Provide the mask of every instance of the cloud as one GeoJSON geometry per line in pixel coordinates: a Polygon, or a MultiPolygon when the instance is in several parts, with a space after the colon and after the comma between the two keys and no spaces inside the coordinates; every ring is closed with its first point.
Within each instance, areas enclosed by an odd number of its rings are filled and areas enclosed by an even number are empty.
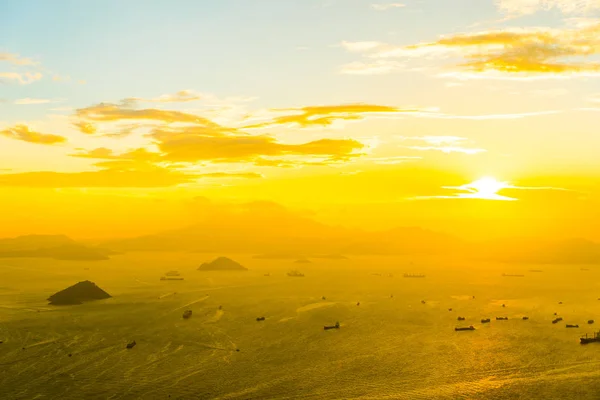
{"type": "Polygon", "coordinates": [[[377,42],[342,42],[342,46],[349,51],[362,53],[366,57],[372,60],[414,59],[431,60],[462,57],[464,61],[453,65],[459,71],[442,75],[458,78],[469,79],[476,77],[490,78],[508,76],[526,78],[536,78],[590,76],[600,75],[600,63],[592,61],[594,55],[600,55],[600,22],[572,29],[515,28],[449,35],[434,41],[399,47],[377,42]]]}
{"type": "Polygon", "coordinates": [[[405,64],[388,60],[377,60],[368,63],[362,62],[353,62],[343,65],[340,70],[341,74],[356,75],[377,75],[386,74],[395,71],[405,69],[405,64]]]}
{"type": "Polygon", "coordinates": [[[4,79],[17,82],[24,85],[32,83],[42,78],[42,74],[38,72],[26,72],[22,73],[18,72],[0,72],[0,79],[4,78],[4,79]]]}
{"type": "Polygon", "coordinates": [[[408,146],[408,148],[412,150],[423,151],[440,151],[447,154],[452,153],[462,153],[471,155],[486,152],[488,151],[486,149],[474,148],[466,148],[455,146],[408,146]]]}
{"type": "Polygon", "coordinates": [[[190,90],[182,90],[172,94],[167,94],[153,98],[137,98],[135,97],[124,99],[123,103],[129,104],[137,102],[147,102],[166,103],[189,102],[196,101],[202,99],[202,96],[199,95],[190,90]]]}
{"type": "Polygon", "coordinates": [[[0,135],[13,139],[27,142],[36,144],[51,145],[63,143],[67,141],[67,139],[61,136],[50,134],[45,134],[33,131],[32,131],[25,125],[15,125],[14,127],[10,128],[0,131],[0,135]]]}
{"type": "Polygon", "coordinates": [[[213,173],[208,173],[196,175],[199,177],[204,178],[235,178],[252,179],[263,178],[262,174],[252,172],[244,173],[234,173],[218,172],[213,173]]]}
{"type": "Polygon", "coordinates": [[[353,157],[355,153],[364,147],[363,143],[350,139],[322,139],[301,144],[287,144],[281,143],[271,136],[238,134],[233,135],[215,134],[210,130],[206,132],[196,129],[181,128],[176,130],[157,129],[149,136],[155,140],[156,145],[166,161],[179,162],[196,162],[200,161],[223,162],[253,162],[261,156],[285,156],[289,155],[320,156],[328,156],[334,158],[353,157]]]}
{"type": "Polygon", "coordinates": [[[314,126],[328,126],[337,120],[361,120],[368,116],[394,115],[421,112],[424,110],[409,108],[405,109],[387,106],[358,103],[359,104],[352,104],[325,106],[313,106],[291,109],[273,110],[276,111],[292,111],[296,113],[276,117],[266,122],[250,125],[243,128],[248,129],[262,128],[279,125],[297,125],[303,128],[314,126]]]}
{"type": "Polygon", "coordinates": [[[389,9],[406,7],[406,5],[402,3],[387,3],[385,4],[371,4],[371,8],[378,11],[384,11],[389,9]]]}
{"type": "Polygon", "coordinates": [[[410,140],[423,141],[430,144],[436,145],[449,144],[454,144],[468,140],[464,137],[450,136],[413,136],[409,137],[403,136],[399,136],[398,139],[412,141],[410,140]]]}
{"type": "Polygon", "coordinates": [[[0,61],[4,61],[15,65],[28,66],[36,65],[37,63],[32,60],[29,58],[21,57],[21,56],[17,54],[7,53],[0,53],[0,61]]]}
{"type": "Polygon", "coordinates": [[[50,99],[44,99],[28,98],[25,98],[21,99],[15,100],[14,104],[21,105],[30,105],[43,104],[52,102],[52,100],[50,99]]]}
{"type": "Polygon", "coordinates": [[[600,1],[596,0],[496,0],[495,3],[500,11],[513,16],[518,16],[532,14],[541,11],[556,9],[565,14],[583,14],[600,9],[600,1]]]}

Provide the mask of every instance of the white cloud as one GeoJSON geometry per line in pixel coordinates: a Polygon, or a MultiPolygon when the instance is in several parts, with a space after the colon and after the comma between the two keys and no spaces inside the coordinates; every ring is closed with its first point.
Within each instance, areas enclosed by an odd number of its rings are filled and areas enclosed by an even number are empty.
{"type": "Polygon", "coordinates": [[[32,60],[28,58],[21,57],[21,56],[17,54],[7,53],[0,53],[0,61],[4,61],[17,65],[36,65],[37,63],[32,60]]]}
{"type": "Polygon", "coordinates": [[[406,6],[405,4],[401,3],[388,3],[386,4],[372,4],[371,7],[375,10],[379,11],[383,11],[394,8],[402,8],[406,6]]]}
{"type": "Polygon", "coordinates": [[[496,4],[499,10],[507,14],[517,16],[532,14],[541,11],[546,11],[556,9],[565,14],[579,15],[591,12],[591,11],[600,10],[600,0],[496,0],[496,4]]]}
{"type": "Polygon", "coordinates": [[[14,104],[21,105],[31,105],[49,103],[53,101],[49,99],[24,98],[23,99],[19,99],[14,102],[14,104]]]}
{"type": "Polygon", "coordinates": [[[41,79],[42,78],[42,74],[38,72],[33,73],[31,72],[20,73],[16,72],[0,72],[0,81],[2,78],[14,81],[16,81],[21,84],[29,84],[41,79]]]}

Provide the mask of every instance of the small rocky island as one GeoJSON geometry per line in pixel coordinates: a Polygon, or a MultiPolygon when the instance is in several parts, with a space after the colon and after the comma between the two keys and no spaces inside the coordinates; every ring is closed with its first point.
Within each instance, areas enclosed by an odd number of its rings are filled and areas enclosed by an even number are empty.
{"type": "Polygon", "coordinates": [[[238,263],[237,262],[226,257],[219,257],[214,260],[210,262],[204,263],[197,270],[204,271],[247,271],[247,268],[238,263]]]}
{"type": "Polygon", "coordinates": [[[52,305],[79,305],[86,301],[100,300],[104,299],[111,298],[109,294],[92,282],[87,280],[78,283],[54,294],[48,298],[49,304],[52,305]]]}

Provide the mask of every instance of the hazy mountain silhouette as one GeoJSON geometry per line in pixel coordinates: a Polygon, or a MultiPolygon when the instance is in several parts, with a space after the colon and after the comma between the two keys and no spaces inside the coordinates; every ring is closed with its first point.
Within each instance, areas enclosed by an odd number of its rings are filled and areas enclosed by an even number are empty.
{"type": "Polygon", "coordinates": [[[28,235],[14,238],[0,239],[0,258],[50,258],[60,260],[80,260],[85,261],[108,260],[112,251],[104,249],[85,246],[63,235],[28,235]]]}
{"type": "Polygon", "coordinates": [[[245,271],[248,269],[243,266],[235,261],[229,258],[225,257],[219,257],[214,260],[210,262],[204,263],[197,269],[203,271],[214,271],[235,270],[241,270],[245,271]]]}
{"type": "Polygon", "coordinates": [[[234,209],[214,210],[203,217],[201,222],[185,228],[157,234],[128,239],[116,240],[103,243],[103,247],[121,251],[181,251],[211,253],[262,253],[264,258],[284,258],[295,259],[305,257],[343,259],[339,254],[386,254],[443,253],[456,248],[462,242],[454,237],[418,228],[401,228],[380,232],[368,232],[358,229],[351,229],[327,225],[291,211],[275,203],[263,202],[257,202],[241,205],[234,209]],[[314,256],[310,254],[325,254],[325,256],[314,256]]]}
{"type": "Polygon", "coordinates": [[[76,305],[86,301],[99,300],[112,297],[109,294],[100,288],[95,283],[86,280],[78,283],[54,294],[48,298],[49,304],[52,305],[76,305]]]}

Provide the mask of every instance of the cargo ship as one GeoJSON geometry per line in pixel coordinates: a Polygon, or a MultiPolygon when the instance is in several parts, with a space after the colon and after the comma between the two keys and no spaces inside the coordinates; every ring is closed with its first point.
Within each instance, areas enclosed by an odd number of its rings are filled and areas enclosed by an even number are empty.
{"type": "Polygon", "coordinates": [[[600,331],[596,332],[591,336],[587,336],[589,335],[587,334],[579,339],[581,344],[586,344],[594,342],[600,342],[600,331]]]}
{"type": "Polygon", "coordinates": [[[579,326],[577,323],[576,325],[570,324],[566,324],[566,328],[579,328],[579,326]]]}
{"type": "Polygon", "coordinates": [[[339,322],[336,322],[336,324],[332,326],[324,326],[324,330],[337,329],[341,328],[340,327],[340,326],[339,322]]]}
{"type": "Polygon", "coordinates": [[[471,325],[472,326],[466,327],[457,327],[456,326],[455,331],[471,331],[475,330],[475,327],[471,325]]]}
{"type": "Polygon", "coordinates": [[[551,322],[554,324],[555,324],[563,320],[563,318],[559,318],[561,317],[555,319],[551,322]]]}
{"type": "Polygon", "coordinates": [[[491,319],[489,318],[485,319],[481,319],[481,323],[483,324],[484,323],[490,323],[491,321],[491,319]]]}
{"type": "Polygon", "coordinates": [[[508,320],[508,317],[496,317],[496,320],[508,320]]]}
{"type": "Polygon", "coordinates": [[[304,277],[305,275],[297,270],[293,270],[287,273],[287,275],[291,277],[304,277]]]}
{"type": "Polygon", "coordinates": [[[265,321],[266,318],[264,316],[262,317],[257,317],[256,319],[257,323],[259,321],[265,321]]]}
{"type": "Polygon", "coordinates": [[[183,317],[185,319],[189,319],[192,315],[192,311],[190,310],[186,310],[185,312],[184,310],[183,317]]]}

